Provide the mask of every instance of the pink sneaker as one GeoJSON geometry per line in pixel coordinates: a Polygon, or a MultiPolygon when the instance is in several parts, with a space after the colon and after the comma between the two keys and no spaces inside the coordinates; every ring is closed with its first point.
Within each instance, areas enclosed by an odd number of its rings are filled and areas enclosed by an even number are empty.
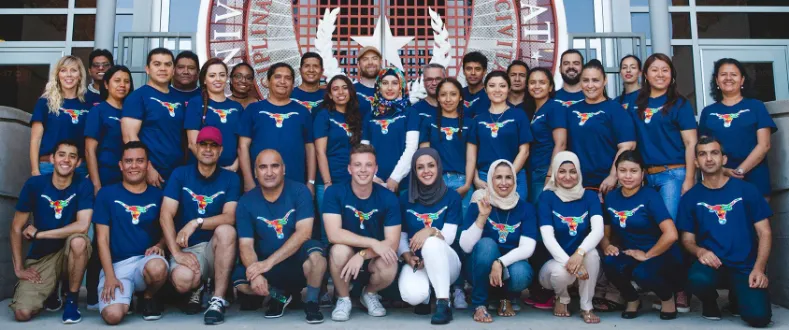
{"type": "Polygon", "coordinates": [[[554,305],[554,297],[551,297],[545,301],[537,301],[533,299],[531,298],[533,297],[528,297],[523,299],[524,303],[538,309],[542,309],[544,310],[549,309],[553,309],[554,305]]]}
{"type": "Polygon", "coordinates": [[[682,313],[686,313],[690,312],[690,304],[688,295],[683,291],[676,293],[676,308],[678,312],[682,313]]]}

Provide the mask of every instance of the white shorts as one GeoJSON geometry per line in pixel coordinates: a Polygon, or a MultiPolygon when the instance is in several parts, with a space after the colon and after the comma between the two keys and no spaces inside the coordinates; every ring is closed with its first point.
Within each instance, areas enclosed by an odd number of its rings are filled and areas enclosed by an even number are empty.
{"type": "MultiPolygon", "coordinates": [[[[99,298],[99,307],[100,313],[106,307],[113,304],[120,304],[131,305],[133,293],[146,290],[146,284],[144,280],[143,271],[146,264],[150,261],[156,259],[160,259],[167,264],[166,259],[158,254],[153,254],[148,256],[137,256],[131,257],[113,264],[113,268],[116,278],[120,281],[123,286],[123,293],[116,287],[113,301],[106,302],[99,298]]],[[[103,292],[105,280],[105,275],[104,270],[101,270],[98,288],[99,296],[103,292]]]]}

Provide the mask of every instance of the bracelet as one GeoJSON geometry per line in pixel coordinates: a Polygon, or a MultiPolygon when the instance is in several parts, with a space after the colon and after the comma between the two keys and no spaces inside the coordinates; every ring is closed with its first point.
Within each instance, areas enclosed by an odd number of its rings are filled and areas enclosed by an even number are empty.
{"type": "Polygon", "coordinates": [[[496,261],[500,264],[502,268],[505,268],[505,266],[502,260],[500,259],[496,259],[496,261]]]}
{"type": "Polygon", "coordinates": [[[37,235],[39,232],[38,230],[33,234],[32,239],[32,240],[36,240],[37,239],[37,235]]]}
{"type": "Polygon", "coordinates": [[[328,185],[332,184],[332,181],[324,181],[324,185],[328,185]]]}

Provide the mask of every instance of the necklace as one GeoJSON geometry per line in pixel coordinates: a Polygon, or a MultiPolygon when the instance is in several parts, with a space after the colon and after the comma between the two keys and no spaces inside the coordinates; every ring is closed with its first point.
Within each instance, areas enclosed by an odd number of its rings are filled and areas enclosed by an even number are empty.
{"type": "Polygon", "coordinates": [[[498,213],[495,214],[497,222],[497,223],[502,224],[508,225],[510,215],[512,210],[508,210],[507,213],[506,217],[505,222],[502,223],[500,220],[498,213]]]}
{"type": "Polygon", "coordinates": [[[498,118],[494,118],[494,114],[493,114],[489,112],[489,113],[491,120],[498,124],[499,123],[500,123],[501,118],[502,118],[509,108],[508,108],[503,111],[503,112],[498,115],[498,118]]]}

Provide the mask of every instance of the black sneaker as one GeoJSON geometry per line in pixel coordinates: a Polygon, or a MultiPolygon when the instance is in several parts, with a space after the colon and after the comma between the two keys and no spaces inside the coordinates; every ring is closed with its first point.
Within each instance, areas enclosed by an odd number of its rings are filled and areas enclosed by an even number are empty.
{"type": "Polygon", "coordinates": [[[262,306],[264,298],[259,296],[253,295],[248,295],[239,291],[236,295],[237,295],[237,300],[239,303],[241,311],[253,311],[258,309],[262,306]]]}
{"type": "Polygon", "coordinates": [[[150,298],[152,299],[144,298],[138,302],[139,307],[141,307],[144,320],[148,321],[159,320],[162,316],[161,307],[156,299],[150,298]]]}
{"type": "Polygon", "coordinates": [[[270,293],[271,298],[269,302],[269,306],[264,316],[266,318],[278,318],[283,316],[286,308],[293,299],[291,295],[285,296],[271,288],[270,293]]]}
{"type": "Polygon", "coordinates": [[[63,301],[60,296],[58,292],[57,287],[48,297],[44,302],[44,306],[46,310],[52,312],[60,310],[63,306],[63,301]]]}
{"type": "Polygon", "coordinates": [[[702,313],[702,317],[709,320],[721,320],[722,316],[722,314],[716,302],[712,301],[714,302],[704,303],[702,305],[703,308],[702,313]]]}
{"type": "Polygon", "coordinates": [[[740,313],[739,308],[737,304],[733,302],[729,302],[728,304],[724,306],[723,310],[729,313],[733,316],[736,317],[741,317],[740,313]]]}
{"type": "Polygon", "coordinates": [[[436,310],[431,319],[431,324],[438,325],[447,324],[453,319],[452,310],[449,303],[449,299],[438,299],[436,302],[436,310]]]}
{"type": "Polygon", "coordinates": [[[204,324],[209,325],[216,325],[224,323],[224,316],[226,305],[226,301],[219,297],[212,297],[209,302],[209,305],[207,309],[204,314],[204,324]]]}
{"type": "Polygon", "coordinates": [[[204,289],[204,285],[201,286],[194,290],[190,292],[190,296],[183,310],[184,313],[188,315],[194,315],[201,312],[202,310],[201,300],[204,289]]]}
{"type": "Polygon", "coordinates": [[[422,303],[415,306],[414,307],[414,313],[418,315],[429,315],[431,312],[431,306],[429,303],[427,304],[422,303]]]}
{"type": "Polygon", "coordinates": [[[318,303],[314,302],[306,302],[304,305],[304,309],[306,316],[306,322],[310,324],[314,324],[323,323],[324,317],[321,311],[320,312],[320,307],[318,303]]]}

